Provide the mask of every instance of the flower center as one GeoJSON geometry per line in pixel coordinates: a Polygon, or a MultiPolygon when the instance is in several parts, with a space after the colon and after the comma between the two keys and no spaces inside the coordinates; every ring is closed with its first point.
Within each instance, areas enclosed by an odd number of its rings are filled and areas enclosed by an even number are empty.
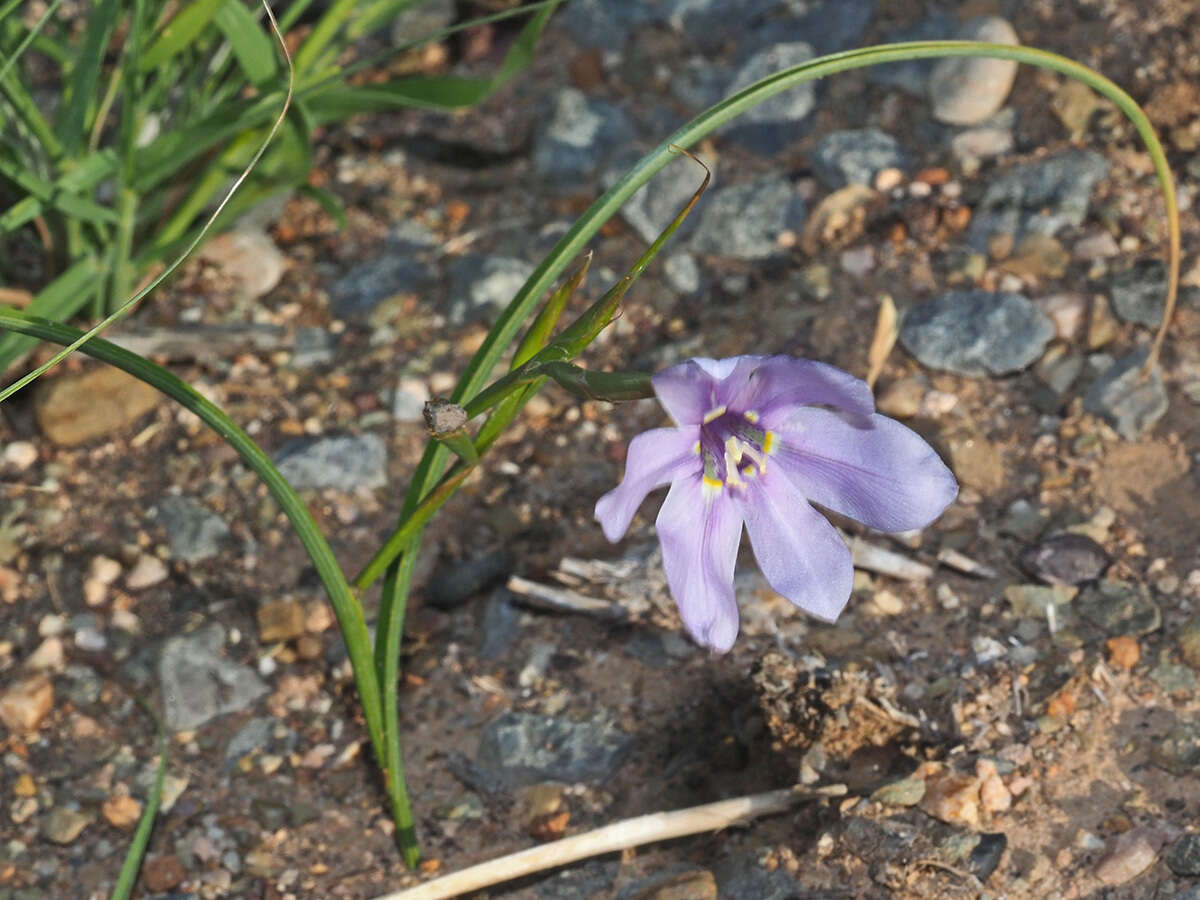
{"type": "Polygon", "coordinates": [[[765,473],[767,457],[772,451],[776,442],[774,433],[757,427],[758,415],[751,411],[740,413],[729,412],[723,405],[708,412],[703,419],[695,451],[704,458],[704,486],[714,491],[724,488],[744,489],[748,480],[765,473]]]}

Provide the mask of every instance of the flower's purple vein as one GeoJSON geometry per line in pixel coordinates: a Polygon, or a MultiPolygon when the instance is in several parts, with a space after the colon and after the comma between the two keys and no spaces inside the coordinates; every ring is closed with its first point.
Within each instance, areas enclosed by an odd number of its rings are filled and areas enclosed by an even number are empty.
{"type": "Polygon", "coordinates": [[[881,530],[900,531],[923,527],[937,517],[958,493],[955,479],[930,446],[905,426],[874,412],[873,398],[865,382],[824,363],[785,357],[743,356],[720,360],[694,359],[668,369],[653,378],[656,395],[677,426],[646,431],[629,444],[624,481],[598,501],[595,513],[610,541],[621,539],[647,492],[668,483],[672,486],[657,520],[667,578],[686,627],[700,643],[720,651],[728,650],[737,634],[738,616],[733,590],[733,570],[743,522],[764,576],[776,591],[819,618],[835,620],[849,597],[853,573],[849,550],[831,525],[809,503],[814,502],[881,530]]]}

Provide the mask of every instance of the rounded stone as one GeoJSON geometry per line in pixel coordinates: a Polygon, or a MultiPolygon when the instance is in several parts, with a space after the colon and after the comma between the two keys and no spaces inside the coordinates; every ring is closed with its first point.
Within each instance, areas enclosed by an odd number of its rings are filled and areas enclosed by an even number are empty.
{"type": "MultiPolygon", "coordinates": [[[[942,58],[935,66],[930,76],[929,91],[935,117],[940,121],[955,125],[974,125],[987,119],[1001,108],[1011,89],[1018,67],[1016,61],[981,57],[942,58]]],[[[957,35],[960,39],[1018,46],[1019,40],[1011,24],[999,17],[986,17],[966,22],[957,35]]]]}

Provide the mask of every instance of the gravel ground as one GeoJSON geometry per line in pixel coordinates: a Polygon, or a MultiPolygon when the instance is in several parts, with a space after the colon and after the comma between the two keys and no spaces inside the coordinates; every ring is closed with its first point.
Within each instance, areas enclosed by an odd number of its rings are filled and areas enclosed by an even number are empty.
{"type": "MultiPolygon", "coordinates": [[[[924,434],[954,468],[963,490],[944,516],[922,534],[878,535],[839,520],[856,546],[855,594],[836,626],[811,621],[769,590],[746,555],[737,574],[743,631],[732,653],[713,658],[688,641],[666,592],[648,502],[620,546],[604,542],[590,510],[619,477],[628,439],[664,418],[649,400],[615,408],[547,389],[428,531],[407,628],[401,694],[408,775],[426,860],[409,874],[396,854],[341,642],[318,581],[271,499],[219,438],[136,383],[76,358],[4,406],[0,419],[0,899],[106,897],[154,775],[154,729],[133,698],[160,708],[172,733],[167,796],[138,889],[143,898],[366,898],[501,854],[630,816],[799,784],[846,789],[751,825],[579,863],[486,894],[517,898],[1200,897],[1200,687],[1200,492],[1200,279],[1192,202],[1200,175],[1200,12],[1185,0],[945,3],[777,0],[572,0],[551,25],[534,66],[479,109],[453,117],[409,111],[358,120],[324,135],[312,177],[346,204],[344,232],[312,201],[294,197],[219,240],[113,338],[157,358],[221,403],[280,462],[352,572],[387,533],[424,440],[420,405],[447,391],[498,311],[566,227],[641,152],[726,91],[808,55],[898,38],[964,34],[1046,47],[1100,68],[1147,107],[1166,144],[1184,207],[1184,294],[1158,370],[1144,383],[1135,377],[1161,313],[1163,219],[1147,154],[1110,105],[1052,74],[974,61],[964,70],[917,63],[848,74],[782,96],[695,148],[715,175],[695,214],[629,294],[622,317],[586,356],[589,366],[654,371],[688,356],[778,352],[823,359],[863,376],[880,298],[890,295],[904,318],[875,390],[879,407],[924,434]],[[592,612],[547,612],[546,586],[593,599],[592,612]]],[[[596,239],[586,299],[609,287],[698,184],[698,170],[679,160],[596,239]]],[[[514,35],[504,27],[476,32],[415,64],[488,69],[514,35]]]]}

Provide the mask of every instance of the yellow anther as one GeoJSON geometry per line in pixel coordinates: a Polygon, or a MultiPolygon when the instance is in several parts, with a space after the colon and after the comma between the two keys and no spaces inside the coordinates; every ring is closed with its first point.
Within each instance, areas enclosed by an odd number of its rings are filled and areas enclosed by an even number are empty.
{"type": "Polygon", "coordinates": [[[775,440],[775,436],[773,432],[766,430],[762,445],[762,452],[765,454],[769,454],[773,452],[775,440]]]}
{"type": "Polygon", "coordinates": [[[702,424],[708,424],[724,415],[727,411],[727,407],[724,405],[720,405],[707,413],[702,420],[702,424]]]}
{"type": "Polygon", "coordinates": [[[701,445],[699,441],[696,441],[692,448],[692,453],[696,455],[701,455],[701,445]]]}
{"type": "Polygon", "coordinates": [[[743,413],[743,417],[752,424],[756,424],[759,419],[759,413],[752,411],[747,411],[743,413]]]}
{"type": "Polygon", "coordinates": [[[725,485],[718,479],[705,475],[702,479],[702,490],[705,496],[712,496],[721,490],[725,485]]]}

